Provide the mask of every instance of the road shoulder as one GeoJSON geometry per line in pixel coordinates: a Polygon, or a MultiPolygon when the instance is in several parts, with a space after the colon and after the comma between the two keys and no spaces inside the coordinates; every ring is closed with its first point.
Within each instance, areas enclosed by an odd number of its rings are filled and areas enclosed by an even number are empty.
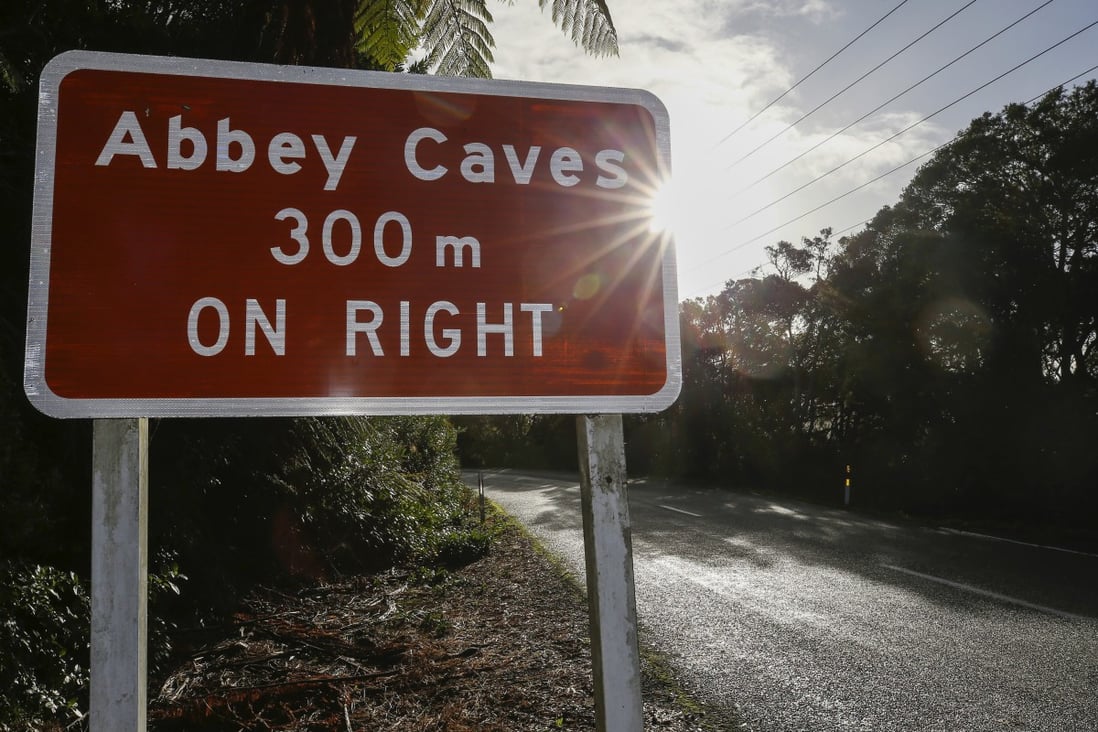
{"type": "MultiPolygon", "coordinates": [[[[260,591],[216,633],[197,639],[153,694],[149,730],[214,730],[234,726],[275,730],[495,730],[595,729],[586,604],[574,579],[509,518],[495,510],[489,518],[497,537],[490,554],[462,568],[430,573],[389,572],[383,575],[348,578],[289,591],[260,591]]],[[[732,729],[697,704],[677,685],[669,665],[651,650],[644,652],[645,728],[678,732],[732,729]]]]}

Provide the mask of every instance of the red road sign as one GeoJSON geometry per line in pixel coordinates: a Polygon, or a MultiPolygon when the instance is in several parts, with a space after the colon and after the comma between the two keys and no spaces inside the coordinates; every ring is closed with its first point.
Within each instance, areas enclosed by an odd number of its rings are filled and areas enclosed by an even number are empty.
{"type": "Polygon", "coordinates": [[[647,92],[72,52],[51,61],[42,77],[25,386],[31,401],[46,413],[63,417],[657,411],[674,402],[681,381],[673,252],[668,235],[650,231],[651,198],[668,174],[668,120],[663,106],[647,92]]]}

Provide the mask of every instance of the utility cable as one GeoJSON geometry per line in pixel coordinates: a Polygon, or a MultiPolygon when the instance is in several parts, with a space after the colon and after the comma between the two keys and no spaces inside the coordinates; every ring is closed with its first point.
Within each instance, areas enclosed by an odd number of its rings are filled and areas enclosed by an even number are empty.
{"type": "Polygon", "coordinates": [[[888,63],[903,53],[954,18],[962,12],[973,5],[978,0],[970,0],[969,2],[919,36],[865,73],[802,116],[727,166],[726,170],[732,169],[764,148],[772,142],[837,98],[888,63]]]}
{"type": "Polygon", "coordinates": [[[873,218],[869,218],[856,223],[839,230],[832,232],[832,236],[837,236],[845,233],[861,226],[863,226],[871,222],[873,218]]]}
{"type": "MultiPolygon", "coordinates": [[[[730,280],[737,280],[744,275],[752,273],[757,271],[770,262],[762,262],[745,269],[734,275],[725,278],[722,282],[726,282],[730,280]]],[[[831,236],[837,236],[857,228],[865,225],[871,222],[872,218],[863,220],[836,231],[832,231],[831,236]]],[[[703,292],[705,290],[700,290],[693,293],[703,292]]]]}
{"type": "Polygon", "coordinates": [[[953,143],[957,138],[952,139],[897,166],[831,199],[826,202],[744,242],[726,251],[722,254],[730,253],[746,246],[810,215],[855,193],[883,179],[923,158],[933,154],[953,143]]]}
{"type": "MultiPolygon", "coordinates": [[[[1055,90],[1060,89],[1097,70],[1098,70],[1098,65],[1096,65],[1055,86],[1050,88],[1038,95],[1028,100],[1024,105],[1029,106],[1043,98],[1055,90]]],[[[955,136],[954,140],[958,139],[955,136]]]]}
{"type": "Polygon", "coordinates": [[[753,188],[763,181],[769,178],[855,126],[880,110],[904,96],[927,81],[941,73],[999,36],[1016,26],[1056,0],[1047,0],[1042,4],[1035,8],[970,49],[889,99],[829,136],[756,180],[733,195],[737,196],[753,188]]]}
{"type": "MultiPolygon", "coordinates": [[[[951,145],[959,139],[962,134],[958,134],[932,149],[918,155],[882,174],[875,177],[815,208],[786,221],[772,229],[723,251],[694,267],[689,271],[695,271],[725,256],[745,247],[838,201],[910,165],[951,145]]],[[[1031,105],[1057,89],[1060,89],[1098,70],[1098,65],[1095,65],[1050,88],[1025,102],[1025,106],[1031,105]]],[[[841,233],[870,222],[872,218],[842,230],[834,233],[841,233]]],[[[749,272],[763,265],[761,264],[744,271],[749,272]]],[[[1082,30],[1086,30],[1098,23],[1096,21],[1082,30]]],[[[717,282],[708,287],[714,286],[721,283],[717,282]]]]}
{"type": "Polygon", "coordinates": [[[811,71],[754,114],[748,119],[718,141],[714,147],[718,147],[760,116],[791,92],[855,43],[908,2],[910,0],[903,0],[884,15],[811,71]]]}
{"type": "Polygon", "coordinates": [[[992,79],[890,136],[851,158],[796,188],[777,199],[755,210],[725,227],[725,230],[744,222],[825,178],[865,156],[975,94],[1076,37],[1098,24],[1096,20],[992,79]]]}

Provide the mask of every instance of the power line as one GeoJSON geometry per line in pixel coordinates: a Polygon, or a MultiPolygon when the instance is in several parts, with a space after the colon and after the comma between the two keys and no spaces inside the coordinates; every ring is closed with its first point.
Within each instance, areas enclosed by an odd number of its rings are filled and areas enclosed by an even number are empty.
{"type": "Polygon", "coordinates": [[[1076,37],[1098,24],[1097,20],[1057,42],[985,83],[890,136],[833,168],[730,224],[725,229],[735,226],[761,213],[874,151],[982,90],[1076,37]]]}
{"type": "Polygon", "coordinates": [[[947,69],[1001,35],[1019,24],[1056,0],[1046,0],[1045,2],[985,39],[980,43],[966,51],[949,62],[863,115],[836,132],[756,180],[733,195],[738,196],[779,172],[855,126],[885,107],[899,99],[947,69]]]}
{"type": "Polygon", "coordinates": [[[727,166],[726,170],[733,168],[765,147],[775,140],[837,98],[904,52],[944,25],[965,10],[973,5],[978,0],[970,0],[968,3],[941,21],[868,71],[805,114],[727,166]]]}
{"type": "Polygon", "coordinates": [[[1025,106],[1029,106],[1056,90],[1064,87],[1097,70],[1098,70],[1098,64],[1084,71],[1032,98],[1025,102],[1025,106]]]}
{"type": "MultiPolygon", "coordinates": [[[[694,271],[709,264],[726,255],[739,250],[796,222],[904,168],[951,145],[961,137],[962,132],[930,150],[916,156],[884,173],[877,176],[838,196],[771,229],[723,251],[689,270],[694,271]]],[[[1029,106],[1056,90],[1064,87],[1098,70],[1098,64],[1089,68],[1029,99],[1024,105],[1029,106]]],[[[872,221],[871,218],[841,230],[832,234],[839,234],[872,221]]],[[[727,281],[727,277],[715,283],[694,292],[700,292],[727,281]]],[[[1097,24],[1097,20],[1065,40],[1067,40],[1097,24]]],[[[739,273],[742,275],[766,264],[761,263],[739,273]]]]}
{"type": "Polygon", "coordinates": [[[713,147],[718,147],[760,116],[791,92],[855,43],[908,2],[908,0],[903,0],[893,8],[815,68],[750,117],[716,143],[713,147]]]}
{"type": "Polygon", "coordinates": [[[923,158],[933,154],[953,143],[957,138],[953,138],[948,141],[901,164],[827,201],[804,213],[752,238],[747,240],[736,246],[723,252],[720,256],[737,250],[771,234],[855,193],[883,179],[923,158]]]}
{"type": "Polygon", "coordinates": [[[831,232],[833,236],[840,235],[859,227],[867,224],[871,222],[873,218],[869,218],[861,221],[839,230],[831,232]]]}
{"type": "MultiPolygon", "coordinates": [[[[736,280],[744,275],[749,274],[758,270],[770,262],[762,262],[743,270],[736,274],[724,278],[719,282],[713,284],[701,290],[695,290],[690,295],[695,295],[706,290],[715,285],[732,280],[736,280]]],[[[872,218],[863,220],[836,231],[832,231],[831,236],[837,236],[846,233],[846,232],[867,224],[871,222],[872,218]]]]}

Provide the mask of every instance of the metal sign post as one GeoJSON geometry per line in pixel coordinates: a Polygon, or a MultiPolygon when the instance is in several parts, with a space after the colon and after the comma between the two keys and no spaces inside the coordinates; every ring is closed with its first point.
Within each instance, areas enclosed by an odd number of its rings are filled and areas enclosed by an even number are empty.
{"type": "Polygon", "coordinates": [[[147,565],[148,419],[100,419],[93,422],[93,466],[90,729],[114,732],[144,732],[146,726],[147,616],[147,565]]]}
{"type": "Polygon", "coordinates": [[[588,597],[596,700],[596,722],[599,732],[638,732],[644,728],[629,515],[628,510],[622,416],[616,415],[579,416],[577,420],[588,597]]]}

